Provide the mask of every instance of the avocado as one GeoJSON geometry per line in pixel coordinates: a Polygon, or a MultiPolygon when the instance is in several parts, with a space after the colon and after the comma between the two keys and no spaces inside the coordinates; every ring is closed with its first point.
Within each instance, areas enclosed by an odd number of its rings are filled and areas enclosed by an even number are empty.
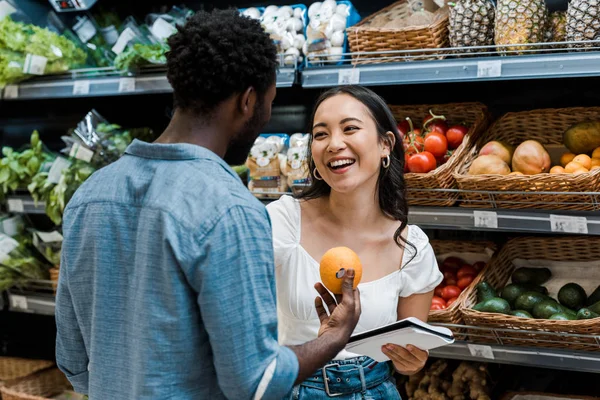
{"type": "Polygon", "coordinates": [[[575,283],[568,283],[559,290],[558,297],[559,302],[563,305],[574,310],[578,310],[583,307],[586,301],[587,297],[585,290],[579,285],[575,283]]]}
{"type": "Polygon", "coordinates": [[[586,305],[591,305],[600,301],[600,286],[598,286],[592,293],[588,298],[586,302],[586,305]]]}
{"type": "Polygon", "coordinates": [[[532,314],[535,318],[542,319],[547,319],[551,316],[555,314],[565,312],[560,304],[559,304],[553,300],[543,300],[535,305],[532,310],[532,314]]]}
{"type": "Polygon", "coordinates": [[[515,310],[509,312],[510,315],[522,318],[533,318],[533,317],[529,312],[522,310],[515,310]]]}
{"type": "Polygon", "coordinates": [[[589,309],[589,310],[598,314],[600,314],[600,301],[586,307],[589,309]]]}
{"type": "Polygon", "coordinates": [[[579,320],[586,319],[591,319],[600,317],[600,314],[598,314],[586,308],[582,308],[578,311],[577,316],[578,321],[579,320]]]}
{"type": "Polygon", "coordinates": [[[556,313],[551,316],[547,319],[554,320],[564,320],[562,321],[576,320],[576,317],[574,317],[570,314],[566,313],[556,313]]]}
{"type": "Polygon", "coordinates": [[[477,304],[473,308],[473,310],[484,312],[496,313],[507,314],[510,312],[510,306],[508,302],[504,299],[495,297],[496,298],[491,298],[477,304]]]}
{"type": "Polygon", "coordinates": [[[523,310],[527,311],[531,313],[536,305],[544,301],[548,301],[548,297],[540,293],[532,291],[527,291],[519,296],[515,301],[515,309],[523,310]]]}
{"type": "Polygon", "coordinates": [[[517,284],[513,283],[508,285],[503,289],[501,293],[501,297],[508,301],[511,306],[513,306],[516,299],[518,297],[525,292],[529,291],[533,291],[538,292],[545,295],[548,294],[548,290],[545,287],[533,284],[517,284]]]}
{"type": "Polygon", "coordinates": [[[551,276],[551,271],[547,268],[530,268],[522,267],[514,271],[512,275],[512,283],[530,283],[534,284],[541,285],[549,280],[551,276]]]}
{"type": "Polygon", "coordinates": [[[497,296],[496,290],[490,285],[487,282],[483,281],[477,285],[478,302],[482,302],[492,298],[496,298],[497,296]]]}

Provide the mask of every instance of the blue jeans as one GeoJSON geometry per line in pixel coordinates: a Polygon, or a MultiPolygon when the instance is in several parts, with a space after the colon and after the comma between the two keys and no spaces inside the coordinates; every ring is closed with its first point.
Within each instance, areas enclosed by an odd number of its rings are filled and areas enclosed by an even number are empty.
{"type": "Polygon", "coordinates": [[[333,360],[326,366],[316,372],[309,378],[299,385],[294,387],[289,400],[314,400],[335,398],[341,400],[402,400],[397,390],[395,381],[392,375],[392,368],[389,362],[379,363],[368,357],[362,356],[344,360],[333,360]]]}

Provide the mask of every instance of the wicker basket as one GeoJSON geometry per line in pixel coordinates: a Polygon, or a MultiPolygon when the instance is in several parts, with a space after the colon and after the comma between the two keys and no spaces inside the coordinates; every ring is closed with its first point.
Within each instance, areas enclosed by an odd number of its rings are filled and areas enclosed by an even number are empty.
{"type": "MultiPolygon", "coordinates": [[[[380,52],[443,48],[449,44],[449,32],[448,28],[449,14],[447,8],[437,11],[439,7],[431,0],[425,0],[425,7],[428,11],[437,12],[433,21],[429,26],[420,27],[386,28],[373,26],[378,20],[388,18],[392,20],[408,18],[413,0],[401,0],[385,8],[365,19],[359,23],[347,29],[348,41],[352,53],[360,53],[364,52],[375,53],[366,55],[356,54],[352,56],[352,64],[368,64],[401,61],[405,60],[403,56],[394,57],[389,54],[384,54],[380,52]]],[[[431,52],[428,57],[425,53],[411,52],[411,57],[423,55],[420,59],[432,59],[431,52]]]]}
{"type": "Polygon", "coordinates": [[[58,368],[52,368],[35,374],[23,379],[17,383],[12,385],[0,388],[0,392],[2,395],[2,400],[48,400],[52,397],[62,393],[67,390],[73,389],[64,374],[58,368]]]}
{"type": "MultiPolygon", "coordinates": [[[[484,241],[477,242],[469,241],[437,240],[431,240],[431,244],[436,255],[448,255],[456,256],[460,258],[466,258],[464,254],[469,253],[470,258],[477,258],[477,261],[483,261],[488,262],[496,249],[495,243],[484,241]],[[480,257],[475,256],[480,254],[480,257]]],[[[463,324],[462,315],[460,309],[460,305],[463,300],[474,288],[473,283],[460,294],[457,301],[445,310],[433,310],[429,312],[428,322],[432,322],[452,324],[463,324]]]]}
{"type": "Polygon", "coordinates": [[[493,124],[490,128],[467,153],[463,162],[457,166],[454,175],[460,189],[468,191],[482,191],[495,193],[483,193],[463,192],[461,205],[466,207],[522,209],[533,208],[590,211],[600,210],[600,198],[591,194],[576,194],[568,192],[584,193],[589,192],[598,192],[600,188],[600,169],[586,174],[577,175],[565,174],[541,174],[525,176],[480,175],[471,177],[466,173],[482,146],[492,140],[504,141],[512,145],[517,145],[526,140],[532,139],[559,150],[562,146],[562,139],[564,131],[574,124],[591,119],[600,119],[600,107],[585,108],[546,109],[507,114],[493,124]]]}
{"type": "Polygon", "coordinates": [[[28,359],[8,357],[0,357],[0,386],[11,385],[28,376],[42,370],[50,368],[55,364],[52,361],[28,359]]]}
{"type": "Polygon", "coordinates": [[[462,145],[458,147],[447,162],[429,173],[409,173],[405,174],[406,185],[409,190],[408,197],[408,205],[431,206],[451,206],[458,200],[458,193],[446,192],[433,192],[429,189],[452,189],[457,187],[452,173],[462,162],[470,147],[469,143],[477,138],[487,127],[489,120],[487,107],[480,103],[452,103],[440,105],[421,105],[389,106],[393,114],[398,122],[409,116],[413,121],[422,121],[424,117],[428,115],[430,110],[439,115],[446,115],[449,124],[466,123],[470,128],[462,145]]]}
{"type": "MultiPolygon", "coordinates": [[[[465,325],[496,329],[497,335],[495,339],[470,335],[470,341],[486,343],[501,343],[505,345],[557,348],[577,350],[600,351],[600,346],[595,339],[586,335],[598,335],[600,328],[600,319],[565,321],[521,318],[508,315],[475,311],[471,309],[477,302],[477,293],[475,289],[465,297],[460,306],[465,325]],[[550,331],[555,334],[545,334],[550,331]]],[[[531,237],[513,239],[507,243],[479,277],[474,282],[475,286],[483,280],[496,289],[503,288],[508,282],[516,267],[512,262],[517,259],[574,262],[600,261],[600,237],[554,238],[531,237]]],[[[588,274],[578,278],[581,284],[590,278],[588,274]]],[[[590,272],[599,266],[587,267],[590,272]]],[[[578,276],[569,278],[577,282],[578,276]]]]}

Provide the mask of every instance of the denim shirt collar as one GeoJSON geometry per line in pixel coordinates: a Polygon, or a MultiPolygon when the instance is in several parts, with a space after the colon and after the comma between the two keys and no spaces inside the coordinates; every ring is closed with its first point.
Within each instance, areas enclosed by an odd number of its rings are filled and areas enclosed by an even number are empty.
{"type": "Polygon", "coordinates": [[[161,160],[194,160],[203,159],[213,161],[219,164],[233,176],[238,177],[237,173],[220,157],[213,152],[201,146],[185,143],[166,144],[158,143],[148,143],[135,139],[126,149],[125,154],[145,158],[161,160]]]}

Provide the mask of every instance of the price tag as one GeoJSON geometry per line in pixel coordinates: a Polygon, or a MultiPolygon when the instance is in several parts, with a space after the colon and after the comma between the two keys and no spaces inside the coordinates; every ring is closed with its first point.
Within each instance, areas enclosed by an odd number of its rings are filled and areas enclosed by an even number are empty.
{"type": "Polygon", "coordinates": [[[485,78],[502,77],[502,61],[480,61],[477,65],[477,78],[485,78]]]}
{"type": "Polygon", "coordinates": [[[17,310],[27,311],[28,309],[28,304],[27,299],[25,296],[15,295],[10,295],[11,308],[17,310]]]}
{"type": "Polygon", "coordinates": [[[356,85],[360,83],[360,70],[354,68],[348,69],[340,70],[338,74],[338,85],[356,85]]]}
{"type": "Polygon", "coordinates": [[[86,147],[81,145],[77,143],[74,143],[71,148],[69,155],[70,157],[78,159],[86,162],[90,162],[94,156],[94,152],[86,147]]]}
{"type": "Polygon", "coordinates": [[[57,184],[59,183],[63,170],[67,169],[71,165],[70,161],[62,157],[57,157],[53,164],[48,173],[47,182],[57,184]]]}
{"type": "Polygon", "coordinates": [[[47,62],[47,58],[45,57],[31,54],[27,54],[23,68],[23,72],[27,74],[38,75],[43,75],[46,67],[47,62]]]}
{"type": "Polygon", "coordinates": [[[16,213],[22,213],[24,212],[24,208],[23,201],[20,199],[8,199],[7,202],[9,212],[16,213]]]}
{"type": "Polygon", "coordinates": [[[474,219],[474,226],[479,228],[498,229],[498,218],[496,212],[486,211],[473,211],[474,219]]]}
{"type": "Polygon", "coordinates": [[[5,234],[9,236],[15,236],[23,230],[24,224],[22,216],[15,216],[13,217],[4,219],[2,222],[2,229],[5,234]]]}
{"type": "Polygon", "coordinates": [[[37,236],[45,243],[63,242],[63,236],[57,231],[48,232],[44,232],[36,231],[36,236],[37,236]]]}
{"type": "Polygon", "coordinates": [[[154,36],[161,40],[165,40],[166,39],[177,32],[177,29],[162,18],[158,18],[151,27],[151,31],[154,36]]]}
{"type": "Polygon", "coordinates": [[[0,2],[0,20],[4,19],[5,17],[10,15],[16,12],[17,11],[8,1],[4,0],[0,2]]]}
{"type": "Polygon", "coordinates": [[[122,53],[125,49],[128,43],[136,36],[134,32],[131,28],[126,28],[121,34],[116,42],[112,48],[113,52],[118,55],[122,53]]]}
{"type": "Polygon", "coordinates": [[[135,91],[136,81],[135,83],[135,78],[121,78],[119,81],[119,90],[118,88],[119,93],[133,92],[135,91]]]}
{"type": "Polygon", "coordinates": [[[493,360],[495,359],[495,357],[491,346],[479,345],[471,344],[467,344],[468,348],[470,352],[473,357],[483,358],[493,360]]]}
{"type": "Polygon", "coordinates": [[[584,234],[588,234],[587,217],[576,217],[560,215],[555,215],[551,214],[550,216],[551,232],[569,233],[584,234]]]}
{"type": "Polygon", "coordinates": [[[73,95],[88,95],[90,91],[90,81],[86,80],[80,80],[74,82],[73,91],[73,95]]]}
{"type": "Polygon", "coordinates": [[[19,95],[19,89],[18,85],[7,85],[4,90],[4,99],[17,99],[19,95]]]}
{"type": "Polygon", "coordinates": [[[4,234],[0,235],[0,262],[2,262],[9,258],[9,254],[16,248],[18,247],[18,242],[11,237],[4,234]]]}
{"type": "Polygon", "coordinates": [[[97,34],[97,30],[95,26],[91,20],[87,17],[84,17],[78,21],[73,28],[79,38],[83,43],[87,43],[91,39],[97,34]]]}

